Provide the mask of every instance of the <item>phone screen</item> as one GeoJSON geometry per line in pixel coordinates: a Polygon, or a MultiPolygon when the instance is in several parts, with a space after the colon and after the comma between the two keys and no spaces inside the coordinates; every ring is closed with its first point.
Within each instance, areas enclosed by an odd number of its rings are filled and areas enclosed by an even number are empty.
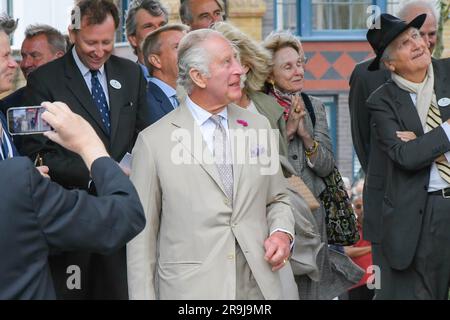
{"type": "Polygon", "coordinates": [[[25,107],[19,107],[9,108],[7,112],[8,124],[8,129],[11,135],[22,135],[35,134],[42,133],[53,129],[40,117],[45,110],[45,108],[40,106],[27,106],[25,107]]]}

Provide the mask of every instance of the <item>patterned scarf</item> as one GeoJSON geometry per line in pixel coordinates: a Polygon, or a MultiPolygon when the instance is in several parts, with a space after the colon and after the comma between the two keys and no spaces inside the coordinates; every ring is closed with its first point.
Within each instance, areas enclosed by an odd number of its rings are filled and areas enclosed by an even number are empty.
{"type": "Polygon", "coordinates": [[[292,102],[292,97],[298,94],[296,93],[284,93],[278,89],[275,85],[274,85],[269,88],[268,94],[276,98],[280,106],[284,108],[283,116],[286,122],[288,119],[292,102]]]}

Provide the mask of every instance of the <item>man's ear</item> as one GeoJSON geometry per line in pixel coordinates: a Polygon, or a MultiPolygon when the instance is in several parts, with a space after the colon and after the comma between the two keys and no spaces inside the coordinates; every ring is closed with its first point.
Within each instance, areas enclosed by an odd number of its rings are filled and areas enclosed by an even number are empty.
{"type": "Polygon", "coordinates": [[[71,43],[74,44],[76,39],[75,40],[77,30],[72,29],[74,28],[69,27],[68,29],[69,37],[71,43]]]}
{"type": "Polygon", "coordinates": [[[56,58],[58,58],[62,57],[65,53],[62,51],[58,51],[55,55],[56,58]]]}
{"type": "Polygon", "coordinates": [[[392,72],[396,71],[395,70],[395,66],[391,61],[387,60],[383,60],[384,66],[385,64],[386,69],[392,72]]]}
{"type": "Polygon", "coordinates": [[[127,38],[129,42],[133,48],[137,48],[138,47],[137,44],[136,36],[134,35],[131,35],[127,36],[127,38]]]}
{"type": "Polygon", "coordinates": [[[189,74],[193,82],[200,88],[205,89],[207,85],[207,81],[206,77],[202,74],[196,69],[195,70],[194,68],[189,71],[189,74]]]}
{"type": "Polygon", "coordinates": [[[157,69],[161,69],[162,68],[161,61],[159,56],[155,54],[150,54],[147,59],[149,63],[157,69]]]}

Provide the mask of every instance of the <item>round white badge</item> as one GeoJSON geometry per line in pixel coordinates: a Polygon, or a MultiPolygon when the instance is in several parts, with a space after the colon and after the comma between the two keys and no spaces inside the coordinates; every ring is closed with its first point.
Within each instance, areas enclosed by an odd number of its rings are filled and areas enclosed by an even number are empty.
{"type": "Polygon", "coordinates": [[[438,105],[441,107],[446,107],[450,105],[450,99],[448,98],[441,98],[440,100],[439,98],[438,105]]]}
{"type": "Polygon", "coordinates": [[[122,86],[120,82],[116,80],[111,80],[110,83],[110,85],[114,88],[118,90],[122,88],[122,86]]]}

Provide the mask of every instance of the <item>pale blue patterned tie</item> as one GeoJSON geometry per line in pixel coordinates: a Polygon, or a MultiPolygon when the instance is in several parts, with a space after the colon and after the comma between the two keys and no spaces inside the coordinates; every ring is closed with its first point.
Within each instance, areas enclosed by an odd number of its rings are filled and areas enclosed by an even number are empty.
{"type": "Polygon", "coordinates": [[[231,158],[231,154],[227,137],[226,131],[221,122],[221,115],[212,115],[210,119],[213,121],[216,126],[213,135],[213,142],[214,152],[213,150],[214,157],[219,174],[224,187],[225,192],[230,201],[234,200],[233,199],[233,170],[231,158]]]}
{"type": "Polygon", "coordinates": [[[98,78],[98,70],[91,70],[91,75],[92,97],[100,113],[102,121],[108,135],[110,134],[110,118],[108,105],[107,101],[106,96],[98,78]]]}

